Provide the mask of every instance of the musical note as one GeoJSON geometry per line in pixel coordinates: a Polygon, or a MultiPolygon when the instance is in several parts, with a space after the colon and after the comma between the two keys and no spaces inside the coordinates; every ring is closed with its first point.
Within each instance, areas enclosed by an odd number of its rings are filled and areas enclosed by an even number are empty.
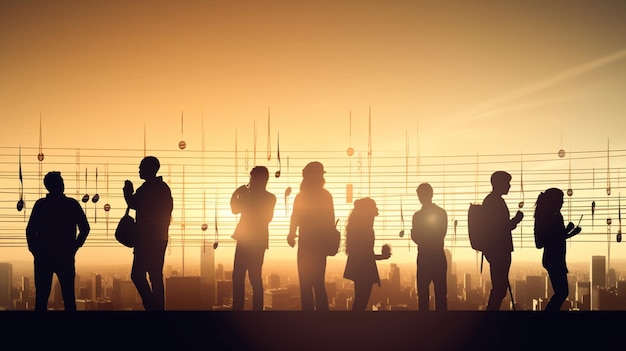
{"type": "Polygon", "coordinates": [[[350,109],[349,116],[349,146],[346,151],[347,155],[351,157],[352,155],[353,157],[355,149],[351,146],[352,144],[352,140],[351,135],[352,137],[351,131],[352,119],[351,115],[351,111],[350,109]]]}
{"type": "MultiPolygon", "coordinates": [[[[108,239],[109,226],[108,228],[108,226],[109,212],[111,208],[110,204],[107,201],[103,207],[103,208],[105,212],[106,230],[106,235],[108,239]]],[[[105,168],[106,188],[107,199],[108,201],[109,187],[109,181],[108,164],[105,164],[105,168]]]]}
{"type": "Polygon", "coordinates": [[[520,194],[521,200],[518,205],[518,208],[522,209],[524,207],[525,201],[524,185],[523,178],[523,156],[524,155],[520,154],[520,194]]]}
{"type": "Polygon", "coordinates": [[[271,140],[270,121],[270,109],[268,106],[268,131],[267,138],[268,136],[267,143],[267,160],[270,161],[271,159],[271,140]]]}
{"type": "MultiPolygon", "coordinates": [[[[100,196],[98,193],[98,168],[96,167],[95,179],[96,185],[95,189],[96,192],[92,198],[92,201],[95,205],[99,200],[100,196]]],[[[94,206],[94,220],[97,224],[97,208],[98,207],[94,206]]]]}
{"type": "Polygon", "coordinates": [[[181,150],[185,149],[186,147],[186,143],[183,138],[183,112],[181,109],[181,140],[178,145],[181,150]]]}
{"type": "Polygon", "coordinates": [[[19,195],[19,199],[16,206],[18,212],[20,212],[23,210],[25,203],[23,197],[24,188],[23,183],[22,165],[21,156],[21,144],[19,147],[19,157],[18,155],[19,161],[19,178],[20,184],[19,195]]]}
{"type": "MultiPolygon", "coordinates": [[[[81,200],[85,205],[85,212],[87,208],[87,203],[89,200],[89,196],[88,194],[84,194],[81,200]]],[[[88,182],[87,168],[85,168],[85,189],[87,189],[87,180],[88,182]]]]}
{"type": "Polygon", "coordinates": [[[618,243],[622,241],[621,218],[621,194],[618,194],[618,222],[619,226],[618,231],[616,236],[616,240],[618,243]]]}
{"type": "Polygon", "coordinates": [[[277,134],[277,157],[279,166],[279,170],[275,172],[275,177],[278,178],[280,177],[282,168],[280,153],[279,135],[279,131],[277,134]]]}
{"type": "Polygon", "coordinates": [[[402,196],[400,198],[400,214],[402,226],[402,230],[399,233],[399,237],[402,238],[404,237],[405,233],[405,223],[403,213],[402,196]]]}
{"type": "Polygon", "coordinates": [[[606,190],[607,196],[610,196],[611,194],[610,171],[610,167],[609,152],[610,149],[609,146],[609,142],[607,139],[607,185],[606,190]]]}
{"type": "Polygon", "coordinates": [[[217,203],[217,195],[216,193],[214,212],[215,210],[214,217],[214,238],[213,249],[217,249],[219,244],[218,242],[219,238],[218,229],[218,222],[217,203]]]}

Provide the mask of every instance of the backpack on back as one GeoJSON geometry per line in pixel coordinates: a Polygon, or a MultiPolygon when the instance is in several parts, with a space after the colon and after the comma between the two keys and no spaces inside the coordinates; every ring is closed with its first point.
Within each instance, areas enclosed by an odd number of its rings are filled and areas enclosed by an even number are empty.
{"type": "Polygon", "coordinates": [[[489,231],[488,226],[489,222],[489,218],[482,204],[471,203],[468,212],[468,232],[471,246],[474,250],[481,251],[485,250],[486,243],[488,240],[489,231]]]}

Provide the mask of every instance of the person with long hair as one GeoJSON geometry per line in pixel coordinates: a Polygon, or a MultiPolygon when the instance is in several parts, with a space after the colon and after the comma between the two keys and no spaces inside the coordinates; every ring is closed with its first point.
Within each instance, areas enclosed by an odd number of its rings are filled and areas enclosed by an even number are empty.
{"type": "Polygon", "coordinates": [[[366,311],[373,284],[380,286],[380,280],[376,260],[380,260],[387,259],[392,255],[388,245],[384,245],[381,254],[374,254],[375,234],[373,226],[375,218],[379,214],[376,202],[367,196],[366,198],[357,199],[354,203],[354,207],[349,216],[346,228],[346,232],[345,253],[348,255],[343,277],[354,282],[354,297],[352,311],[366,311]]]}
{"type": "Polygon", "coordinates": [[[563,217],[561,211],[564,196],[563,191],[557,188],[550,188],[539,194],[535,205],[534,222],[534,234],[536,247],[540,249],[543,248],[542,265],[547,270],[549,278],[553,287],[554,293],[545,307],[545,311],[559,311],[569,294],[567,275],[569,271],[566,264],[566,240],[581,232],[581,228],[570,222],[565,227],[563,217]]]}
{"type": "Polygon", "coordinates": [[[294,199],[293,210],[291,215],[289,232],[287,238],[288,244],[293,248],[296,244],[296,238],[298,239],[297,264],[301,295],[301,310],[306,311],[329,311],[327,292],[325,288],[325,273],[327,261],[327,252],[323,246],[325,233],[335,229],[335,219],[333,197],[324,187],[325,181],[324,177],[325,171],[322,163],[314,161],[307,164],[302,171],[303,178],[301,183],[299,192],[294,199]]]}

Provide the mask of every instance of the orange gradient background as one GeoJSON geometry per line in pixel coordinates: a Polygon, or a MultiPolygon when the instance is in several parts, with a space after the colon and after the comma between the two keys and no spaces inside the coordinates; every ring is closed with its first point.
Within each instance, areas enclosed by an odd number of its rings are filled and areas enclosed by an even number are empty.
{"type": "MultiPolygon", "coordinates": [[[[57,169],[65,176],[68,196],[94,192],[96,167],[99,175],[98,192],[113,205],[107,234],[102,213],[89,203],[86,209],[94,230],[76,262],[128,261],[129,251],[110,239],[113,226],[124,210],[120,195],[124,178],[140,184],[136,168],[145,152],[162,159],[161,175],[170,182],[176,198],[171,231],[173,246],[167,259],[174,264],[198,256],[202,240],[213,242],[213,223],[217,212],[220,233],[216,261],[232,262],[232,228],[237,218],[228,210],[228,200],[235,187],[245,183],[254,159],[274,172],[282,166],[283,176],[271,179],[268,187],[278,198],[268,259],[294,259],[295,253],[282,238],[287,235],[283,192],[290,185],[296,194],[302,166],[315,159],[327,165],[327,186],[335,197],[338,218],[345,220],[350,208],[345,196],[346,184],[354,184],[354,197],[371,195],[379,204],[381,216],[376,222],[377,246],[389,241],[395,250],[391,262],[414,262],[415,246],[397,235],[400,229],[410,230],[411,214],[420,207],[414,192],[420,182],[431,182],[435,190],[435,202],[447,208],[451,220],[446,246],[453,251],[453,260],[473,260],[476,254],[469,248],[463,223],[468,202],[483,198],[489,191],[489,173],[502,168],[513,174],[511,193],[506,198],[513,216],[524,185],[525,219],[514,235],[516,249],[513,260],[540,262],[541,252],[532,246],[532,205],[539,191],[551,186],[574,189],[574,210],[564,209],[565,219],[575,221],[584,213],[582,235],[571,240],[567,259],[587,262],[591,256],[608,253],[606,217],[613,217],[611,258],[626,259],[625,244],[614,243],[625,154],[626,102],[626,3],[619,1],[408,1],[363,1],[240,1],[4,1],[0,3],[0,114],[2,243],[0,260],[30,260],[23,238],[24,214],[14,211],[18,195],[18,154],[21,147],[27,208],[42,194],[40,174],[57,169]],[[593,224],[588,208],[593,198],[598,204],[597,218],[593,224]],[[455,241],[452,218],[460,221],[455,241]],[[40,149],[47,155],[42,163],[35,158],[40,149]],[[209,223],[206,233],[200,233],[200,223],[209,223]],[[558,149],[566,149],[566,158],[557,157],[558,149]],[[356,150],[355,156],[346,156],[348,146],[356,150]],[[177,147],[182,139],[188,144],[184,151],[177,147]],[[610,182],[611,196],[604,191],[610,182]]],[[[342,253],[331,260],[346,260],[342,253]]]]}

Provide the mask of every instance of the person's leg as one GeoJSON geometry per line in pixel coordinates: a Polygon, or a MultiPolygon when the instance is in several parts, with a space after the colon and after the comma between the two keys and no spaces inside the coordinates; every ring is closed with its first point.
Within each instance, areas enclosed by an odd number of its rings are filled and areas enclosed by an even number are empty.
{"type": "Polygon", "coordinates": [[[163,275],[163,270],[165,254],[167,246],[167,240],[158,240],[153,243],[152,251],[150,253],[150,261],[148,265],[148,273],[150,281],[152,293],[152,301],[154,310],[161,311],[165,311],[165,291],[163,275]]]}
{"type": "Polygon", "coordinates": [[[64,303],[64,307],[65,311],[76,311],[75,286],[75,264],[74,257],[68,257],[63,259],[57,263],[57,267],[56,273],[58,278],[62,293],[64,303]]]}
{"type": "Polygon", "coordinates": [[[420,311],[429,311],[429,288],[431,280],[430,281],[428,273],[426,269],[423,268],[417,271],[417,287],[418,309],[420,311]]]}
{"type": "Polygon", "coordinates": [[[49,263],[42,259],[34,258],[34,275],[35,293],[36,297],[35,302],[35,311],[47,311],[48,301],[50,295],[53,277],[53,272],[50,268],[49,263]]]}
{"type": "Polygon", "coordinates": [[[545,308],[545,311],[559,311],[563,304],[569,294],[569,290],[567,278],[567,273],[564,271],[547,271],[554,290],[554,294],[553,294],[545,308]]]}
{"type": "Polygon", "coordinates": [[[371,293],[372,285],[374,284],[368,283],[363,283],[355,280],[354,285],[355,294],[352,309],[352,311],[367,311],[367,304],[369,300],[371,293]]]}
{"type": "Polygon", "coordinates": [[[250,251],[250,262],[248,270],[248,274],[252,290],[253,299],[252,308],[255,311],[262,311],[264,308],[263,304],[264,302],[264,291],[262,275],[262,268],[265,251],[265,246],[255,246],[250,251]]]}
{"type": "Polygon", "coordinates": [[[325,255],[317,254],[314,259],[313,287],[315,295],[315,311],[329,311],[328,298],[327,293],[325,287],[325,277],[326,263],[327,263],[325,255]]]}
{"type": "Polygon", "coordinates": [[[444,256],[443,260],[440,264],[436,266],[436,272],[433,279],[434,290],[435,300],[435,311],[447,311],[447,275],[446,277],[447,269],[447,263],[444,256]]]}
{"type": "Polygon", "coordinates": [[[309,255],[304,249],[299,248],[297,255],[297,262],[301,299],[301,311],[313,311],[314,307],[312,273],[312,263],[309,255]]]}
{"type": "Polygon", "coordinates": [[[500,310],[501,304],[506,294],[508,287],[508,276],[511,263],[511,254],[507,252],[507,253],[486,254],[485,257],[490,265],[490,271],[492,284],[492,288],[490,294],[486,309],[489,311],[496,311],[500,310]]]}
{"type": "Polygon", "coordinates": [[[247,263],[248,257],[242,244],[238,243],[236,245],[234,257],[232,277],[232,310],[237,311],[241,311],[244,309],[245,281],[246,270],[248,265],[247,263]]]}
{"type": "Polygon", "coordinates": [[[146,311],[154,309],[154,304],[152,300],[152,290],[146,276],[148,269],[148,252],[144,246],[137,245],[134,249],[134,254],[131,272],[131,279],[135,286],[142,300],[143,306],[146,311]]]}

